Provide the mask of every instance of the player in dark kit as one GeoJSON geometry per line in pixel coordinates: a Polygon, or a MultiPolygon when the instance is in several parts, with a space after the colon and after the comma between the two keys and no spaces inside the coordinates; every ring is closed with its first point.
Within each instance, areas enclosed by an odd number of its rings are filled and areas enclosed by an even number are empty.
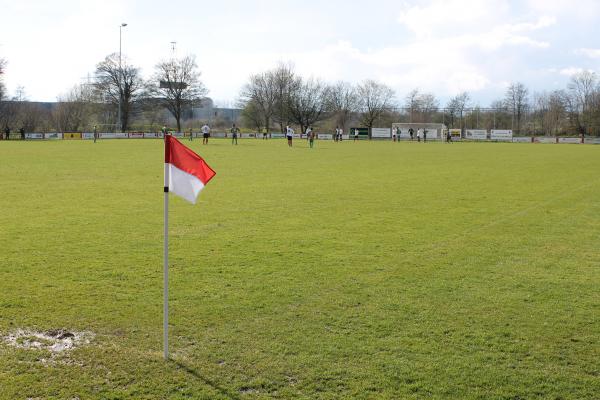
{"type": "Polygon", "coordinates": [[[234,123],[231,129],[230,128],[230,132],[232,135],[232,145],[233,145],[235,141],[235,145],[239,144],[238,143],[238,141],[239,127],[238,129],[234,123]]]}

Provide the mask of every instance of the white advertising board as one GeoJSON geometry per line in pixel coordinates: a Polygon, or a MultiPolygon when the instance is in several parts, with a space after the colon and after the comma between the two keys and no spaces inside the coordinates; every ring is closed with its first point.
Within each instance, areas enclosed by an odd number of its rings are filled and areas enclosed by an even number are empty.
{"type": "Polygon", "coordinates": [[[466,138],[472,140],[487,140],[487,131],[485,130],[467,130],[466,133],[466,138]]]}
{"type": "Polygon", "coordinates": [[[285,138],[285,135],[281,133],[272,133],[271,136],[271,138],[285,138]]]}
{"type": "Polygon", "coordinates": [[[540,143],[551,144],[555,144],[556,142],[556,138],[552,137],[535,137],[534,139],[534,143],[540,143]]]}
{"type": "Polygon", "coordinates": [[[371,137],[374,138],[387,138],[387,139],[391,138],[391,129],[389,128],[371,128],[371,137]]]}
{"type": "Polygon", "coordinates": [[[94,136],[93,132],[83,132],[82,135],[82,139],[84,139],[89,140],[94,138],[94,136]]]}
{"type": "Polygon", "coordinates": [[[114,133],[99,133],[99,137],[103,139],[111,139],[116,137],[114,133]]]}
{"type": "Polygon", "coordinates": [[[587,144],[600,144],[600,137],[593,137],[595,138],[589,137],[585,137],[584,139],[584,143],[587,144]]]}
{"type": "Polygon", "coordinates": [[[558,143],[571,144],[579,144],[581,143],[581,139],[579,138],[567,138],[559,137],[558,139],[558,143]]]}
{"type": "Polygon", "coordinates": [[[512,141],[516,143],[530,143],[532,142],[532,138],[530,137],[513,137],[512,141]]]}
{"type": "Polygon", "coordinates": [[[38,133],[26,133],[25,136],[26,139],[34,139],[39,140],[37,139],[42,139],[44,138],[44,134],[38,133]]]}
{"type": "Polygon", "coordinates": [[[144,133],[144,138],[158,138],[157,133],[144,133]]]}
{"type": "Polygon", "coordinates": [[[144,138],[144,135],[145,134],[137,132],[139,133],[129,133],[129,138],[134,139],[140,139],[144,138]]]}
{"type": "Polygon", "coordinates": [[[491,140],[500,141],[512,141],[513,134],[512,130],[491,130],[490,138],[491,140]]]}
{"type": "Polygon", "coordinates": [[[56,139],[62,139],[62,133],[45,133],[44,136],[45,139],[51,139],[49,140],[56,139]]]}
{"type": "Polygon", "coordinates": [[[128,138],[128,133],[117,133],[113,134],[115,135],[114,137],[119,139],[128,138]]]}
{"type": "Polygon", "coordinates": [[[331,134],[317,134],[317,138],[320,140],[333,140],[333,135],[331,134]]]}
{"type": "Polygon", "coordinates": [[[342,140],[348,140],[350,139],[350,135],[346,134],[343,134],[342,136],[342,140]]]}

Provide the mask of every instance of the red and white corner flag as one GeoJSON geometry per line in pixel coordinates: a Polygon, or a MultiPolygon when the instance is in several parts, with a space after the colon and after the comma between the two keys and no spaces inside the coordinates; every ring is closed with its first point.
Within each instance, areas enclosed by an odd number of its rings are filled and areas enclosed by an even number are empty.
{"type": "Polygon", "coordinates": [[[194,204],[196,203],[197,196],[207,183],[213,178],[216,173],[206,163],[202,158],[171,135],[167,135],[165,139],[165,189],[181,197],[194,204]]]}
{"type": "Polygon", "coordinates": [[[194,204],[196,203],[197,196],[207,183],[213,178],[216,173],[206,163],[203,159],[190,149],[182,144],[174,137],[170,135],[166,135],[164,139],[165,147],[164,184],[164,260],[163,270],[164,274],[163,339],[164,358],[169,359],[168,346],[168,242],[168,197],[170,191],[181,197],[194,204]]]}

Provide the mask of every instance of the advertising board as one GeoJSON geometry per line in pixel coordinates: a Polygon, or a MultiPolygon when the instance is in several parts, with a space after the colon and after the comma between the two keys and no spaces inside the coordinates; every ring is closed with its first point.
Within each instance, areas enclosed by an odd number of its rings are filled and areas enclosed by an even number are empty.
{"type": "Polygon", "coordinates": [[[572,138],[574,137],[567,138],[563,137],[559,137],[558,139],[558,143],[567,144],[579,144],[581,143],[581,139],[579,138],[572,138]]]}
{"type": "Polygon", "coordinates": [[[533,142],[535,143],[554,144],[556,143],[556,138],[552,137],[534,137],[533,142]]]}
{"type": "Polygon", "coordinates": [[[487,140],[487,131],[485,130],[467,130],[466,133],[466,139],[473,140],[487,140]]]}
{"type": "Polygon", "coordinates": [[[491,130],[490,137],[491,140],[500,141],[512,141],[513,134],[512,130],[491,130]]]}
{"type": "Polygon", "coordinates": [[[391,137],[391,129],[389,128],[371,128],[371,137],[374,138],[381,138],[390,139],[391,137]]]}
{"type": "Polygon", "coordinates": [[[449,130],[452,140],[453,141],[460,141],[461,139],[461,129],[451,129],[449,130]]]}

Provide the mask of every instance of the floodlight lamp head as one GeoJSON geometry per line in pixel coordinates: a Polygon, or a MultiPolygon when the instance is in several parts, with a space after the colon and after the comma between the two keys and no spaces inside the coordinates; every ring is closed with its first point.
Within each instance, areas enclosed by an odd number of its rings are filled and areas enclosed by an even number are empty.
{"type": "Polygon", "coordinates": [[[123,23],[122,22],[121,27],[125,27],[129,24],[126,23],[123,23]]]}

